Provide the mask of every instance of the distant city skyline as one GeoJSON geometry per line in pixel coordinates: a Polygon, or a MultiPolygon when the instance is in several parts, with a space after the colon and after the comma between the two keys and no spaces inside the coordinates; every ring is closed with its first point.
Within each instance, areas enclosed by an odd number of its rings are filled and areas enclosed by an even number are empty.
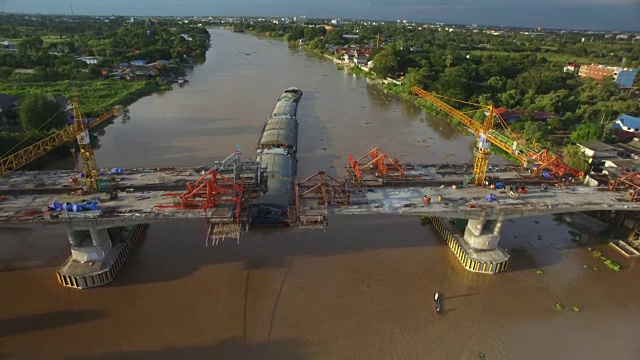
{"type": "Polygon", "coordinates": [[[71,0],[0,0],[0,12],[54,14],[70,14],[72,6],[75,15],[184,16],[217,16],[286,17],[301,16],[321,18],[377,19],[387,21],[403,20],[421,22],[435,22],[500,26],[558,28],[567,29],[640,31],[640,0],[546,0],[524,1],[520,5],[513,0],[352,0],[347,2],[340,0],[299,0],[294,2],[283,0],[183,0],[178,3],[174,0],[111,0],[107,2],[71,0]]]}

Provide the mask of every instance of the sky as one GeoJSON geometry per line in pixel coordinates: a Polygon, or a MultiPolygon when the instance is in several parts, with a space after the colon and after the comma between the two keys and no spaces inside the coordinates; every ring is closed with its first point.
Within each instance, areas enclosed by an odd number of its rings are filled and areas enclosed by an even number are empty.
{"type": "Polygon", "coordinates": [[[75,15],[131,15],[188,16],[192,15],[213,16],[300,16],[327,18],[343,18],[417,21],[502,26],[535,27],[539,25],[545,28],[640,31],[640,0],[0,0],[0,12],[13,12],[51,14],[70,14],[72,6],[75,15]]]}

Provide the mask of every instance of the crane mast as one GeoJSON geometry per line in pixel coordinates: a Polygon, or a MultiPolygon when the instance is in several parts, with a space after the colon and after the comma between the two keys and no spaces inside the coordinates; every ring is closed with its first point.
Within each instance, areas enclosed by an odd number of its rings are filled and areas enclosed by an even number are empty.
{"type": "Polygon", "coordinates": [[[76,137],[80,152],[79,153],[83,164],[84,176],[84,185],[83,190],[89,193],[93,193],[97,191],[97,186],[98,170],[93,150],[90,143],[89,126],[87,118],[84,115],[78,103],[77,99],[70,101],[70,105],[73,109],[74,117],[74,125],[76,132],[76,137]]]}

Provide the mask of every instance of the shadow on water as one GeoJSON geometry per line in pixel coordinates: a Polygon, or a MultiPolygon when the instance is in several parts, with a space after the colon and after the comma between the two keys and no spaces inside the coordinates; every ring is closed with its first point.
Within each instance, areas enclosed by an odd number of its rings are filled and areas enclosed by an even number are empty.
{"type": "Polygon", "coordinates": [[[444,292],[439,292],[440,294],[440,304],[441,316],[445,316],[449,314],[450,313],[457,311],[457,308],[448,308],[447,306],[447,302],[452,300],[478,295],[479,293],[480,292],[476,292],[463,294],[451,296],[447,296],[444,292]]]}
{"type": "Polygon", "coordinates": [[[535,269],[543,268],[560,263],[566,260],[563,256],[559,254],[547,253],[542,256],[535,254],[535,250],[529,249],[526,244],[522,244],[520,247],[511,249],[509,253],[511,256],[511,260],[508,271],[512,272],[519,271],[529,271],[535,269]]]}
{"type": "Polygon", "coordinates": [[[247,344],[240,338],[229,338],[213,345],[176,347],[172,347],[154,350],[145,350],[113,352],[92,356],[88,356],[84,355],[76,357],[70,357],[69,359],[148,359],[244,359],[260,360],[283,359],[299,360],[310,359],[313,355],[304,342],[298,340],[292,339],[273,341],[267,343],[251,344],[247,344]]]}
{"type": "Polygon", "coordinates": [[[13,336],[32,332],[45,330],[98,320],[106,317],[106,313],[102,310],[91,309],[93,310],[79,310],[57,311],[30,315],[0,320],[0,337],[13,336]]]}
{"type": "Polygon", "coordinates": [[[333,147],[333,142],[329,134],[325,119],[321,119],[317,110],[319,96],[317,90],[304,90],[302,101],[300,102],[298,114],[299,127],[298,144],[298,170],[297,179],[301,180],[313,174],[324,166],[326,171],[331,175],[336,175],[336,169],[331,168],[333,163],[340,157],[328,154],[328,150],[333,147]]]}
{"type": "MultiPolygon", "coordinates": [[[[292,257],[316,257],[345,255],[374,250],[435,247],[442,248],[451,256],[450,266],[462,269],[458,260],[448,248],[446,242],[432,226],[422,227],[416,217],[356,215],[330,217],[331,224],[326,230],[282,229],[259,230],[243,233],[239,244],[234,240],[226,240],[215,246],[205,247],[205,227],[201,220],[185,220],[178,223],[169,221],[152,225],[140,246],[134,249],[120,274],[110,286],[125,286],[172,281],[190,276],[204,267],[218,264],[239,263],[246,270],[263,269],[286,269],[292,257]],[[173,241],[158,242],[154,239],[172,239],[173,241]],[[172,238],[171,234],[178,235],[172,238]]],[[[568,261],[560,252],[544,252],[531,257],[525,248],[532,242],[525,239],[506,239],[499,244],[512,256],[509,272],[535,269],[568,261]]],[[[472,293],[455,296],[451,298],[476,295],[472,293]]],[[[469,276],[489,276],[469,272],[469,276]]]]}
{"type": "Polygon", "coordinates": [[[169,221],[152,225],[141,245],[134,249],[119,275],[110,286],[124,286],[171,281],[187,277],[204,267],[213,265],[238,262],[246,270],[267,268],[282,269],[289,267],[291,257],[303,256],[316,257],[352,254],[369,250],[390,249],[414,247],[446,246],[444,240],[435,237],[431,228],[420,226],[416,217],[378,217],[372,221],[371,216],[363,217],[353,216],[347,217],[329,218],[332,223],[325,231],[292,229],[253,231],[243,234],[239,244],[233,239],[224,241],[215,246],[205,247],[205,229],[201,220],[186,220],[179,223],[169,221]],[[171,239],[171,234],[179,234],[170,241],[158,242],[154,239],[171,239]],[[363,232],[362,226],[369,228],[363,232]],[[352,229],[362,229],[356,232],[352,229]]]}

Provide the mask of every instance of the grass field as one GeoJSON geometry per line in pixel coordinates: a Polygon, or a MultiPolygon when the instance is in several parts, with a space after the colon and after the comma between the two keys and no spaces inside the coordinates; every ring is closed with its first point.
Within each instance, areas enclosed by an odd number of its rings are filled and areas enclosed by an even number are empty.
{"type": "Polygon", "coordinates": [[[170,86],[160,85],[154,81],[126,81],[107,80],[103,81],[67,81],[45,82],[26,82],[4,81],[0,82],[0,94],[21,95],[32,93],[52,94],[62,96],[68,98],[78,98],[81,106],[87,116],[94,116],[108,110],[112,107],[118,105],[127,105],[142,97],[152,94],[155,92],[170,89],[170,86]]]}
{"type": "MultiPolygon", "coordinates": [[[[64,35],[61,39],[59,36],[55,35],[49,35],[45,36],[40,36],[41,40],[42,39],[45,46],[51,43],[64,41],[66,38],[64,35]]],[[[23,40],[22,38],[0,38],[0,42],[5,41],[9,41],[14,43],[17,44],[23,40]]]]}

